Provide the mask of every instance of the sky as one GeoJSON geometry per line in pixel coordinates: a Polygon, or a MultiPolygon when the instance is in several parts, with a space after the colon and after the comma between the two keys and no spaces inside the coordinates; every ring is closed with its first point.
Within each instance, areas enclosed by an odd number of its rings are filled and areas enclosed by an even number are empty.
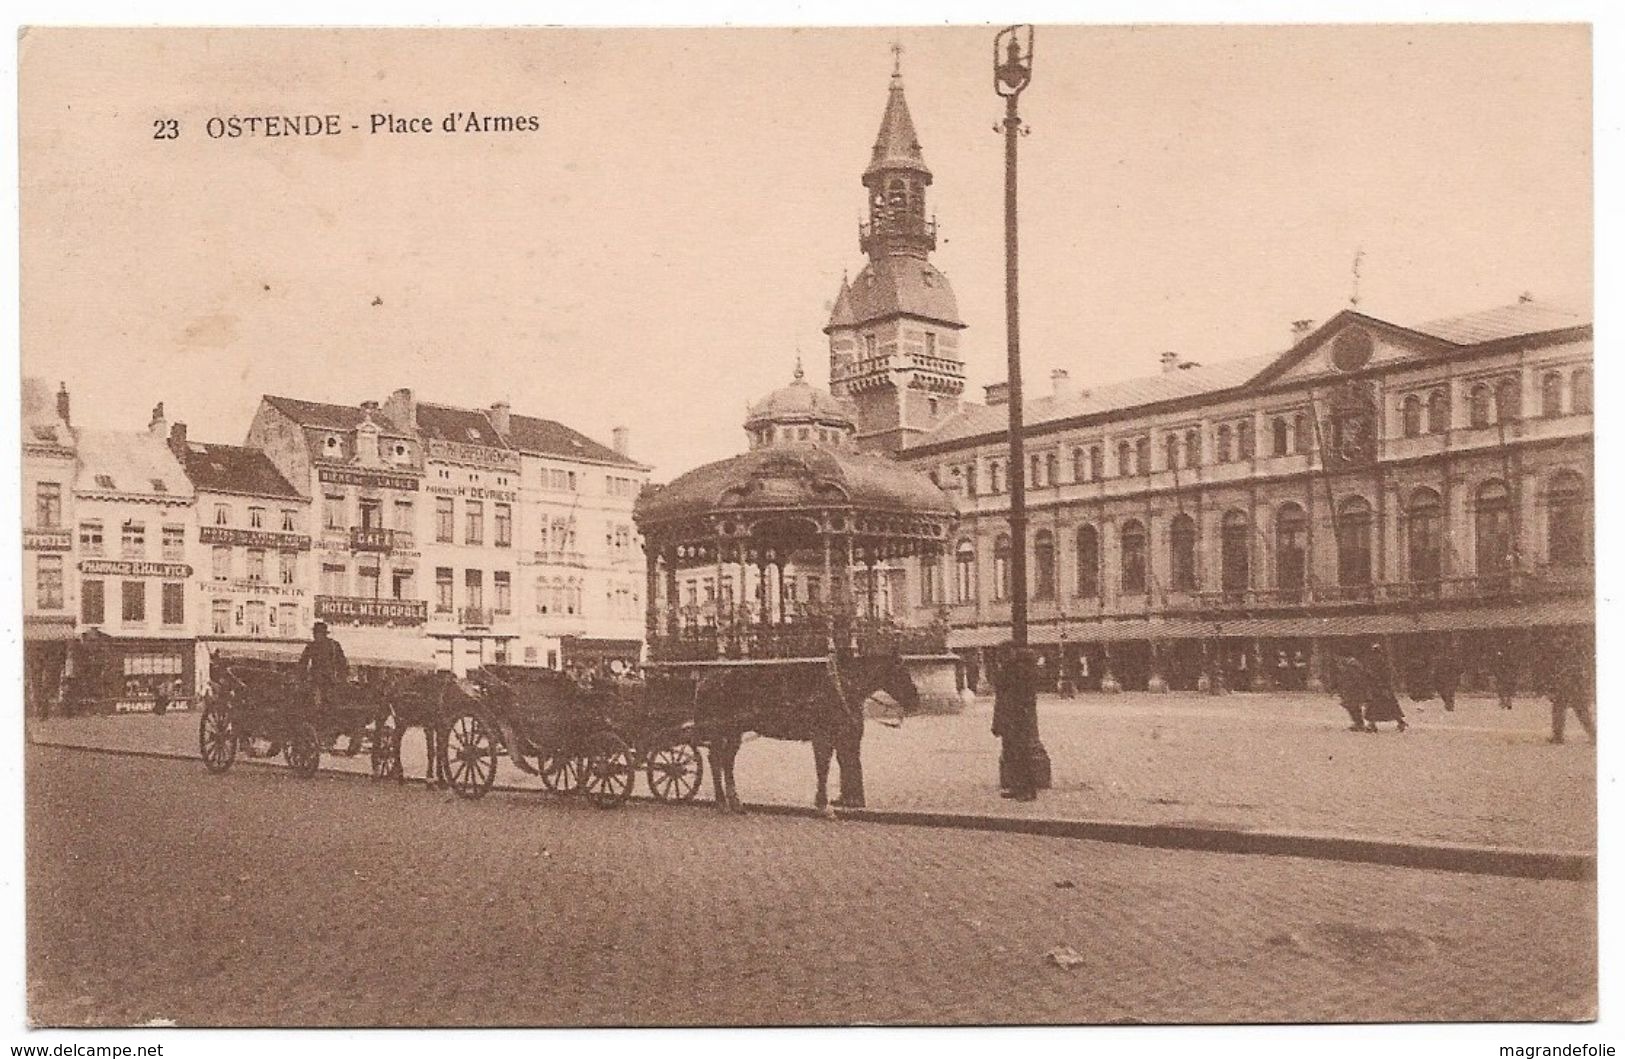
{"type": "MultiPolygon", "coordinates": [[[[882,113],[896,40],[914,121],[935,180],[927,204],[941,225],[935,262],[954,283],[972,394],[1004,375],[1001,103],[991,83],[991,29],[613,31],[30,30],[20,42],[23,372],[68,383],[78,423],[139,430],[158,400],[200,440],[240,442],[263,392],[353,404],[409,385],[423,399],[471,406],[507,399],[516,411],[558,419],[603,441],[621,424],[658,480],[742,450],[745,403],[789,381],[798,353],[815,381],[827,384],[826,318],[843,273],[858,271],[863,171],[882,113]],[[367,134],[372,113],[441,120],[450,112],[536,116],[537,132],[367,134]],[[339,113],[338,137],[210,139],[209,117],[339,113]],[[176,139],[153,138],[164,119],[179,122],[176,139]]],[[[1163,349],[1205,363],[1285,349],[1292,319],[1323,320],[1348,305],[1358,251],[1360,309],[1403,324],[1510,303],[1523,292],[1588,313],[1592,302],[1591,55],[1584,26],[1040,27],[1021,150],[1022,337],[1029,388],[1041,391],[1055,366],[1084,386],[1155,372],[1163,349]]]]}

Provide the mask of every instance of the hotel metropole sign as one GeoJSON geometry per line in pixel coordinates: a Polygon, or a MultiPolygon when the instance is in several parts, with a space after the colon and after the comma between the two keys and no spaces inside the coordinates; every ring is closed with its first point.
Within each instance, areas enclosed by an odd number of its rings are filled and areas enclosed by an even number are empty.
{"type": "Polygon", "coordinates": [[[489,469],[519,471],[519,456],[515,452],[483,446],[436,439],[430,439],[427,444],[427,455],[429,459],[462,464],[468,464],[489,469]]]}
{"type": "Polygon", "coordinates": [[[203,543],[225,545],[245,545],[251,547],[285,550],[308,550],[311,546],[311,538],[306,535],[262,530],[212,526],[201,526],[198,540],[203,543]]]}
{"type": "Polygon", "coordinates": [[[116,560],[83,560],[78,564],[81,574],[138,577],[153,577],[181,579],[192,577],[193,569],[189,564],[160,562],[116,560]]]}
{"type": "Polygon", "coordinates": [[[420,481],[414,476],[381,472],[372,472],[345,468],[321,467],[318,472],[319,481],[325,483],[407,491],[418,491],[420,481]]]}

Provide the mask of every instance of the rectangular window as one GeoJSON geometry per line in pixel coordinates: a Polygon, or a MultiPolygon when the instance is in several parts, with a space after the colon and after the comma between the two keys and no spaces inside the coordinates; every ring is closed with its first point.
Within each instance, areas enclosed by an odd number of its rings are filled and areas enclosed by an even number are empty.
{"type": "Polygon", "coordinates": [[[483,608],[483,571],[468,568],[465,572],[465,585],[466,603],[468,608],[477,610],[483,608]]]}
{"type": "Polygon", "coordinates": [[[341,564],[335,564],[323,563],[321,573],[321,594],[331,596],[343,596],[348,594],[346,589],[347,567],[341,564]]]}
{"type": "Polygon", "coordinates": [[[39,610],[61,610],[64,605],[64,572],[63,557],[59,555],[41,555],[37,557],[36,574],[36,604],[39,610]]]}
{"type": "Polygon", "coordinates": [[[494,601],[494,608],[497,614],[508,614],[512,613],[511,575],[506,571],[498,571],[493,573],[494,601]]]}
{"type": "Polygon", "coordinates": [[[84,580],[80,584],[82,622],[87,625],[101,625],[105,620],[105,589],[104,582],[97,580],[84,580]]]}
{"type": "Polygon", "coordinates": [[[925,342],[925,352],[928,357],[935,357],[937,354],[937,335],[933,332],[927,331],[924,336],[925,342]]]}
{"type": "Polygon", "coordinates": [[[224,599],[215,599],[211,605],[211,627],[214,635],[229,635],[232,631],[232,605],[230,600],[224,599]]]}
{"type": "Polygon", "coordinates": [[[393,529],[404,532],[412,532],[415,527],[415,511],[412,500],[398,499],[394,503],[394,520],[393,529]]]}
{"type": "Polygon", "coordinates": [[[246,631],[249,636],[263,636],[266,632],[266,604],[261,601],[250,601],[245,605],[246,631]]]}
{"type": "Polygon", "coordinates": [[[436,542],[449,543],[453,541],[454,531],[454,500],[450,498],[436,498],[436,542]]]}
{"type": "Polygon", "coordinates": [[[436,567],[436,611],[442,613],[450,613],[453,608],[453,569],[446,567],[436,567]]]}
{"type": "Polygon", "coordinates": [[[122,617],[124,624],[140,624],[145,622],[145,581],[125,581],[121,583],[122,617]]]}
{"type": "Polygon", "coordinates": [[[230,519],[230,509],[228,504],[224,503],[216,503],[214,510],[214,524],[218,526],[225,526],[229,525],[230,519]]]}
{"type": "Polygon", "coordinates": [[[484,514],[483,501],[467,501],[465,507],[466,514],[465,521],[465,543],[471,545],[483,544],[484,538],[484,514]]]}
{"type": "Polygon", "coordinates": [[[278,604],[279,616],[278,620],[280,636],[292,637],[297,634],[297,605],[288,603],[278,604]]]}
{"type": "Polygon", "coordinates": [[[212,575],[214,580],[221,581],[228,580],[231,575],[231,567],[232,549],[228,546],[215,546],[212,550],[212,575]]]}
{"type": "Polygon", "coordinates": [[[323,524],[325,529],[336,530],[345,528],[345,512],[346,502],[344,494],[325,494],[323,500],[323,524]]]}
{"type": "Polygon", "coordinates": [[[264,522],[265,508],[257,506],[252,506],[248,509],[249,513],[249,527],[255,529],[260,529],[264,528],[264,522]]]}
{"type": "Polygon", "coordinates": [[[358,595],[370,599],[378,598],[380,594],[381,582],[381,569],[376,563],[376,558],[370,562],[364,561],[358,568],[357,574],[358,580],[358,595]]]}
{"type": "Polygon", "coordinates": [[[298,553],[291,550],[284,550],[279,552],[279,582],[284,585],[292,585],[296,582],[298,553]]]}
{"type": "Polygon", "coordinates": [[[87,521],[80,524],[79,533],[79,546],[82,554],[99,556],[103,553],[104,541],[103,524],[99,521],[87,521]]]}
{"type": "Polygon", "coordinates": [[[383,528],[381,500],[363,497],[359,501],[360,526],[364,529],[371,530],[383,528]]]}
{"type": "Polygon", "coordinates": [[[161,611],[162,623],[167,626],[179,626],[185,623],[184,605],[185,583],[167,582],[161,586],[161,611]]]}
{"type": "Polygon", "coordinates": [[[495,538],[494,542],[497,547],[512,547],[512,508],[510,504],[504,503],[497,503],[494,507],[494,528],[495,538]]]}
{"type": "Polygon", "coordinates": [[[281,527],[283,532],[297,532],[297,514],[295,510],[289,509],[283,509],[281,513],[281,527]]]}
{"type": "Polygon", "coordinates": [[[265,568],[266,552],[262,549],[247,549],[246,554],[246,576],[248,580],[257,582],[265,580],[265,568]]]}
{"type": "Polygon", "coordinates": [[[185,548],[185,530],[183,526],[177,525],[165,525],[162,529],[162,550],[163,558],[168,561],[179,561],[184,558],[185,548]]]}
{"type": "Polygon", "coordinates": [[[414,587],[414,571],[409,570],[395,570],[393,574],[392,583],[393,598],[400,600],[409,600],[415,598],[414,587]]]}
{"type": "Polygon", "coordinates": [[[62,488],[60,483],[52,482],[38,482],[36,489],[36,529],[56,529],[60,527],[62,514],[62,488]]]}
{"type": "Polygon", "coordinates": [[[145,559],[145,523],[131,520],[123,523],[122,530],[122,555],[128,559],[145,559]]]}

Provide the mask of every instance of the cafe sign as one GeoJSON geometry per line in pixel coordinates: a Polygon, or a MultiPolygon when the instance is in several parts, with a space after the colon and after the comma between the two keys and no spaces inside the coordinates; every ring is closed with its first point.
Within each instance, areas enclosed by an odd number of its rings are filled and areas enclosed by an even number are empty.
{"type": "Polygon", "coordinates": [[[252,529],[246,529],[215,526],[202,526],[200,530],[199,540],[203,543],[225,545],[243,545],[262,548],[288,550],[308,550],[311,546],[311,537],[304,535],[252,529]]]}
{"type": "Polygon", "coordinates": [[[324,483],[409,491],[418,491],[419,481],[415,476],[332,467],[320,467],[318,471],[319,480],[324,483]]]}
{"type": "Polygon", "coordinates": [[[189,578],[194,570],[189,564],[143,561],[105,560],[84,560],[79,563],[81,574],[138,577],[155,577],[177,579],[189,578]]]}

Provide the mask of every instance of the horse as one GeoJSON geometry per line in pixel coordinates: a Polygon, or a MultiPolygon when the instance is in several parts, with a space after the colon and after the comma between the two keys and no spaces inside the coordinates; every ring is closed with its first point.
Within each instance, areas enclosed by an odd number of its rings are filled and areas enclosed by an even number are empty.
{"type": "Polygon", "coordinates": [[[769,666],[730,668],[701,679],[695,693],[696,733],[708,748],[717,807],[722,812],[744,812],[735,788],[734,765],[745,732],[754,732],[764,737],[812,743],[817,783],[814,807],[827,816],[834,814],[826,790],[832,754],[839,763],[841,792],[834,806],[861,808],[865,805],[860,749],[865,724],[864,703],[879,690],[887,693],[908,716],[918,710],[919,694],[900,656],[893,654],[869,657],[837,658],[833,664],[769,666]]]}
{"type": "Polygon", "coordinates": [[[385,712],[375,723],[373,734],[373,772],[375,777],[405,783],[406,777],[401,755],[402,738],[409,728],[418,727],[424,732],[426,754],[425,783],[430,789],[447,786],[441,749],[449,694],[454,686],[448,673],[415,673],[391,674],[377,678],[382,685],[378,694],[387,705],[385,712]]]}

